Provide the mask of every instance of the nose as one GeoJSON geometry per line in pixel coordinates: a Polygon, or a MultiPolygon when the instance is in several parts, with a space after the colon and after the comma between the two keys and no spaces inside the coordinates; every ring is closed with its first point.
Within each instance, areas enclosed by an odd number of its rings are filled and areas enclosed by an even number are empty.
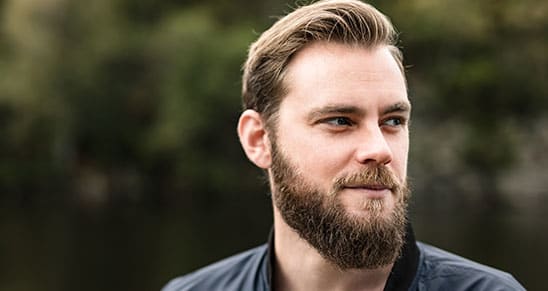
{"type": "Polygon", "coordinates": [[[392,161],[392,151],[382,131],[379,127],[375,127],[375,128],[368,130],[362,137],[358,144],[356,151],[356,158],[358,162],[363,164],[372,163],[376,163],[386,165],[392,161]]]}

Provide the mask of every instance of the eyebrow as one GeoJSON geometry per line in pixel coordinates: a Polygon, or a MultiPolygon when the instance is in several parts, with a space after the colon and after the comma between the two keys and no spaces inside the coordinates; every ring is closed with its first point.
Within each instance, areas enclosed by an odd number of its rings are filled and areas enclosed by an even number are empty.
{"type": "Polygon", "coordinates": [[[313,121],[324,116],[329,115],[344,114],[363,115],[366,113],[361,109],[356,106],[350,105],[328,105],[322,107],[313,109],[307,116],[308,121],[313,121]]]}
{"type": "Polygon", "coordinates": [[[386,108],[382,111],[383,115],[398,112],[403,113],[410,112],[411,110],[411,104],[407,102],[398,102],[396,103],[391,105],[386,108]]]}
{"type": "MultiPolygon", "coordinates": [[[[357,106],[349,105],[327,105],[327,106],[316,108],[312,110],[307,116],[307,120],[313,121],[327,115],[348,114],[356,115],[361,116],[365,115],[365,111],[357,106]]],[[[399,112],[402,113],[406,113],[411,111],[411,107],[410,103],[406,102],[397,102],[385,108],[382,112],[383,115],[399,112]]]]}

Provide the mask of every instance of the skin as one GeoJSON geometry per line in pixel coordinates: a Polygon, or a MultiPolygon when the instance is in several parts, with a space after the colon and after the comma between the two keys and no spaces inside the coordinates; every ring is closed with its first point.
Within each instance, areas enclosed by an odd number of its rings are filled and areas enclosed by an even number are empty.
{"type": "MultiPolygon", "coordinates": [[[[331,187],[333,179],[358,170],[368,164],[377,163],[386,165],[402,184],[406,180],[409,134],[407,125],[410,115],[410,107],[404,76],[386,46],[367,48],[333,43],[317,42],[308,45],[296,54],[288,66],[286,83],[289,92],[281,102],[277,127],[277,145],[308,182],[327,193],[331,187]]],[[[275,285],[278,290],[383,290],[392,265],[373,270],[354,269],[343,272],[332,265],[285,223],[278,210],[274,206],[275,250],[275,285]]],[[[246,110],[240,117],[238,131],[242,145],[249,159],[259,167],[269,171],[271,164],[271,139],[274,135],[269,132],[259,114],[252,110],[246,110]]],[[[390,190],[376,185],[353,185],[342,190],[338,195],[349,216],[367,217],[368,213],[364,205],[369,199],[379,199],[385,204],[383,215],[387,215],[393,210],[396,198],[390,190]]]]}

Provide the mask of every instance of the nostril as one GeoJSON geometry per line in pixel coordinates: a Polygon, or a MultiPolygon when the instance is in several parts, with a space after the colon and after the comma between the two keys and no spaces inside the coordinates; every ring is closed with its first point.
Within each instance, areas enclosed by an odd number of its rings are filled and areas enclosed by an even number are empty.
{"type": "Polygon", "coordinates": [[[361,153],[358,157],[358,162],[362,164],[380,164],[385,165],[389,164],[392,160],[392,155],[390,151],[382,152],[381,151],[377,152],[361,153]]]}

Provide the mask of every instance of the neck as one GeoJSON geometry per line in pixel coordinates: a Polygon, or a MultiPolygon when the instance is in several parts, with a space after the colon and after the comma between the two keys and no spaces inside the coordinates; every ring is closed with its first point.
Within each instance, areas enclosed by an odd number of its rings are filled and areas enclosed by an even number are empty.
{"type": "Polygon", "coordinates": [[[361,269],[341,270],[325,259],[309,244],[304,240],[290,227],[285,222],[274,206],[274,239],[275,261],[274,266],[275,270],[273,279],[275,290],[383,290],[393,265],[388,266],[377,269],[361,269]]]}

